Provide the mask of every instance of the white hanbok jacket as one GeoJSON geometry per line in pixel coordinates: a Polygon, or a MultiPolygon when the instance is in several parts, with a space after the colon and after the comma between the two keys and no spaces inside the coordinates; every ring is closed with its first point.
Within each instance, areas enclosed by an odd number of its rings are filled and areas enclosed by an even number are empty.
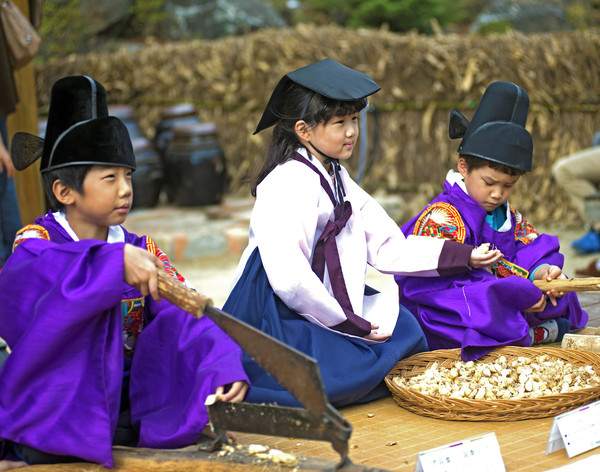
{"type": "MultiPolygon", "coordinates": [[[[288,307],[315,324],[330,329],[348,319],[334,295],[326,268],[323,282],[311,268],[315,244],[329,220],[333,218],[334,206],[326,191],[322,187],[320,177],[314,170],[301,162],[289,160],[274,168],[257,187],[256,198],[250,221],[249,243],[242,256],[234,278],[234,285],[241,276],[251,253],[258,248],[267,277],[275,293],[288,307]]],[[[336,239],[344,279],[354,314],[380,326],[379,331],[392,333],[399,311],[398,293],[365,295],[367,263],[382,273],[430,277],[466,271],[472,247],[451,241],[417,236],[405,237],[399,227],[387,214],[380,204],[356,184],[342,166],[341,175],[346,194],[345,199],[352,204],[352,215],[336,239]]],[[[321,162],[304,149],[299,149],[298,153],[311,162],[322,173],[334,192],[334,182],[321,162]]]]}

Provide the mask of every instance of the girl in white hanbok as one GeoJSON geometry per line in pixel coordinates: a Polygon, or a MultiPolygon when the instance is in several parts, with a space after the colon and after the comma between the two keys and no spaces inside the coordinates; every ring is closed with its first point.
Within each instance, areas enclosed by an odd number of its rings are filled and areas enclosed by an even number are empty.
{"type": "MultiPolygon", "coordinates": [[[[358,139],[358,114],[367,104],[366,97],[381,89],[369,76],[327,59],[286,74],[275,88],[255,133],[274,125],[272,141],[265,161],[251,190],[256,199],[250,222],[249,244],[241,258],[232,290],[222,309],[317,360],[324,386],[330,402],[337,407],[378,398],[389,393],[382,380],[400,359],[428,349],[421,327],[408,310],[399,305],[397,293],[383,294],[365,285],[367,264],[384,273],[429,276],[451,274],[494,263],[500,256],[496,250],[484,255],[473,251],[473,246],[425,237],[406,237],[378,203],[356,184],[339,162],[351,156],[358,139]]],[[[249,357],[245,356],[244,367],[253,385],[247,401],[297,405],[297,401],[249,357]]]]}

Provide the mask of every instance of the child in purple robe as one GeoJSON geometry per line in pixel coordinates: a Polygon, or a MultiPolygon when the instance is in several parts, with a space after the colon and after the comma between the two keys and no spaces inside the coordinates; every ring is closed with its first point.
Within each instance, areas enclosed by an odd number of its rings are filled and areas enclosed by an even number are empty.
{"type": "Polygon", "coordinates": [[[22,132],[13,138],[13,160],[20,171],[41,156],[40,170],[52,210],[18,232],[13,254],[0,273],[0,334],[12,350],[0,371],[0,470],[31,464],[89,461],[113,467],[112,444],[157,448],[176,448],[194,444],[207,425],[206,396],[215,393],[230,401],[243,401],[249,385],[241,363],[241,349],[207,317],[196,319],[158,296],[157,271],[164,271],[185,282],[149,237],[131,234],[122,227],[132,203],[131,174],[137,165],[126,125],[108,114],[105,89],[90,77],[76,76],[59,79],[53,87],[45,141],[22,132]]]}
{"type": "Polygon", "coordinates": [[[558,293],[554,290],[544,293],[533,284],[533,280],[549,280],[567,277],[562,271],[563,259],[557,237],[538,233],[508,201],[521,175],[531,170],[533,142],[525,126],[529,103],[527,93],[515,84],[495,81],[486,90],[471,122],[453,109],[450,120],[450,138],[463,138],[459,148],[458,173],[452,170],[448,173],[443,191],[418,215],[402,227],[404,233],[458,241],[480,247],[500,249],[503,258],[489,269],[474,269],[466,273],[433,279],[395,276],[400,292],[400,302],[412,312],[423,328],[430,349],[460,348],[463,361],[477,359],[496,347],[509,345],[522,346],[560,341],[567,331],[584,327],[588,318],[574,293],[558,293]]]}

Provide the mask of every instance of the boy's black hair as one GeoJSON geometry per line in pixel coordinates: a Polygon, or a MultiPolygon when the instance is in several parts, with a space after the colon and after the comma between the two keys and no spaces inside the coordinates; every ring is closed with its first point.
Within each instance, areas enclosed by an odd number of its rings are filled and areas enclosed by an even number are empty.
{"type": "Polygon", "coordinates": [[[466,164],[468,174],[474,170],[487,166],[494,169],[511,176],[520,176],[526,173],[526,170],[517,169],[513,167],[493,161],[479,157],[465,154],[460,154],[459,158],[460,157],[464,159],[466,164]]]}
{"type": "Polygon", "coordinates": [[[275,125],[270,145],[268,149],[266,158],[253,180],[251,190],[251,195],[256,196],[256,187],[277,165],[290,159],[297,148],[301,145],[296,134],[295,125],[297,121],[304,120],[310,128],[326,122],[334,116],[344,116],[360,112],[367,104],[367,98],[350,101],[343,101],[330,99],[305,87],[290,81],[284,93],[287,98],[281,104],[277,114],[278,121],[275,125]]]}
{"type": "Polygon", "coordinates": [[[64,206],[55,196],[52,188],[55,181],[59,180],[66,186],[71,188],[79,193],[83,193],[83,183],[84,179],[91,167],[90,165],[73,165],[51,170],[41,174],[42,176],[43,186],[49,201],[51,209],[54,211],[59,211],[64,210],[64,206]]]}

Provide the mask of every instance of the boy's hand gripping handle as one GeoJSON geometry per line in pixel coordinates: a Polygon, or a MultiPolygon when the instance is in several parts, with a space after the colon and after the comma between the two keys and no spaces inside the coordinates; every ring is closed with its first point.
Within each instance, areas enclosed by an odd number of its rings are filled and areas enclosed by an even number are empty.
{"type": "Polygon", "coordinates": [[[532,281],[536,286],[545,292],[553,289],[559,292],[573,292],[596,291],[600,291],[600,278],[594,277],[587,278],[559,279],[550,280],[552,281],[540,280],[532,281]]]}
{"type": "MultiPolygon", "coordinates": [[[[255,427],[257,418],[264,427],[263,414],[281,415],[281,421],[275,421],[281,426],[266,433],[287,436],[298,435],[303,426],[307,430],[298,437],[329,441],[341,457],[340,465],[348,463],[348,440],[352,431],[352,427],[327,399],[317,363],[314,359],[222,311],[211,306],[212,301],[180,283],[172,277],[163,272],[158,273],[158,288],[160,296],[199,319],[205,314],[222,329],[267,372],[271,375],[307,409],[294,409],[294,414],[290,411],[280,411],[282,407],[259,405],[264,410],[260,414],[240,415],[243,425],[237,425],[243,431],[261,433],[255,427]],[[291,428],[282,418],[296,415],[291,428]]],[[[236,420],[231,415],[227,415],[230,422],[236,420]]]]}

